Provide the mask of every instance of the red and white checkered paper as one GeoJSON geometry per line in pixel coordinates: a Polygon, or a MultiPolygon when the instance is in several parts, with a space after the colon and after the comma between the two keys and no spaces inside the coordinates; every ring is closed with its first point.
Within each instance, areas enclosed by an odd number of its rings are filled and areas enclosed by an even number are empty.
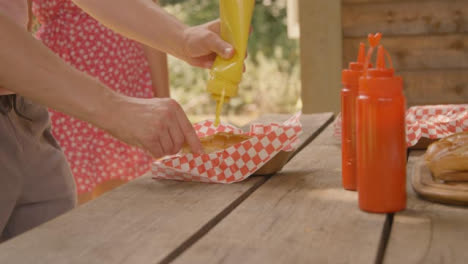
{"type": "Polygon", "coordinates": [[[432,139],[436,139],[443,138],[458,132],[468,131],[468,105],[432,105],[428,106],[417,106],[409,108],[406,114],[406,126],[408,147],[416,144],[421,137],[432,139]]]}
{"type": "MultiPolygon", "coordinates": [[[[467,103],[462,105],[438,105],[416,106],[409,108],[406,113],[406,133],[407,143],[408,147],[416,145],[421,138],[437,139],[446,137],[455,133],[468,131],[468,107],[467,103]]],[[[341,138],[341,114],[334,124],[335,131],[334,135],[341,138]]]]}
{"type": "Polygon", "coordinates": [[[156,161],[153,165],[152,171],[154,179],[165,179],[185,181],[191,181],[215,183],[230,183],[242,181],[251,175],[281,151],[293,151],[296,147],[298,137],[302,132],[302,127],[299,120],[301,114],[297,113],[284,123],[280,124],[276,123],[264,124],[252,124],[248,133],[243,132],[241,129],[228,124],[221,124],[216,128],[212,121],[205,121],[195,124],[194,127],[199,137],[209,136],[218,132],[231,132],[235,134],[245,134],[251,136],[251,138],[223,150],[207,154],[178,154],[156,161]]]}

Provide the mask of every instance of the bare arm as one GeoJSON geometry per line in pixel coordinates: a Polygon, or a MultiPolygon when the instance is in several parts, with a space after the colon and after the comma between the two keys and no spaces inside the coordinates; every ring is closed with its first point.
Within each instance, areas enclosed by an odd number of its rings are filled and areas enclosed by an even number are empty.
{"type": "Polygon", "coordinates": [[[0,14],[2,14],[18,25],[24,28],[26,28],[26,27],[28,23],[28,1],[26,0],[0,0],[0,14]]]}
{"type": "Polygon", "coordinates": [[[164,53],[146,46],[144,48],[145,54],[147,58],[151,72],[151,76],[153,89],[153,93],[155,97],[163,98],[164,97],[170,97],[169,73],[168,70],[167,55],[164,53]]]}
{"type": "Polygon", "coordinates": [[[188,27],[164,11],[157,5],[150,0],[73,0],[74,3],[108,27],[130,38],[138,41],[152,47],[172,54],[176,56],[184,56],[185,52],[182,44],[184,41],[184,32],[188,27]],[[164,38],[157,38],[161,34],[165,36],[164,38]]]}
{"type": "Polygon", "coordinates": [[[42,104],[91,122],[102,127],[107,127],[101,121],[105,115],[110,115],[108,102],[121,100],[118,95],[95,80],[69,66],[40,42],[36,40],[25,30],[13,24],[6,18],[0,15],[0,31],[9,38],[8,42],[0,41],[0,56],[2,63],[0,63],[0,82],[2,86],[42,104]]]}
{"type": "MultiPolygon", "coordinates": [[[[147,46],[144,46],[144,51],[148,61],[151,73],[152,84],[154,97],[159,97],[161,98],[166,97],[170,97],[169,80],[169,76],[167,58],[167,54],[163,52],[153,49],[147,46]]],[[[157,0],[153,0],[154,3],[159,4],[157,0]]]]}
{"type": "Polygon", "coordinates": [[[33,21],[32,4],[32,0],[27,0],[28,12],[27,29],[28,31],[32,31],[33,21]]]}
{"type": "Polygon", "coordinates": [[[141,99],[126,97],[110,90],[95,79],[74,69],[34,38],[23,28],[13,22],[0,12],[0,31],[4,36],[8,36],[8,41],[0,41],[0,85],[12,91],[29,98],[36,102],[89,122],[108,131],[118,138],[130,144],[144,148],[157,157],[177,152],[184,142],[190,143],[194,152],[202,151],[201,145],[191,125],[180,106],[174,101],[170,99],[141,99]]]}
{"type": "MultiPolygon", "coordinates": [[[[28,18],[28,5],[29,3],[25,0],[16,1],[6,0],[0,0],[0,13],[6,17],[11,21],[19,26],[24,28],[29,23],[28,18]]],[[[4,87],[3,88],[0,82],[0,96],[3,95],[11,94],[12,92],[4,87]]],[[[2,35],[5,36],[7,35],[2,35]]]]}
{"type": "Polygon", "coordinates": [[[232,57],[234,51],[231,45],[224,41],[214,32],[210,24],[193,27],[188,27],[166,12],[151,0],[73,0],[74,3],[103,24],[127,37],[153,48],[175,56],[186,61],[192,65],[201,67],[210,68],[214,59],[216,54],[228,58],[232,57]]]}

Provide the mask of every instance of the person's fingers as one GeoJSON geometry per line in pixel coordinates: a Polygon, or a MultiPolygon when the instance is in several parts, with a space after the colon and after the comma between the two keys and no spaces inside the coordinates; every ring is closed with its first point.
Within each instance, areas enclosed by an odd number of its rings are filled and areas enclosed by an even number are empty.
{"type": "Polygon", "coordinates": [[[177,119],[178,121],[186,142],[190,146],[193,153],[202,153],[203,149],[200,141],[192,125],[183,111],[179,105],[179,109],[176,113],[177,119]]]}
{"type": "MultiPolygon", "coordinates": [[[[220,28],[221,22],[220,24],[220,19],[216,19],[216,20],[211,21],[205,24],[205,26],[213,32],[218,34],[219,36],[220,32],[220,28]]],[[[250,36],[253,32],[253,28],[251,25],[249,28],[249,34],[250,36]]]]}
{"type": "Polygon", "coordinates": [[[182,147],[184,143],[184,136],[180,129],[179,124],[177,120],[174,120],[177,122],[171,122],[171,124],[169,127],[169,133],[172,140],[173,146],[172,153],[170,154],[174,154],[178,152],[182,147]]]}
{"type": "Polygon", "coordinates": [[[188,60],[189,64],[193,66],[206,69],[210,69],[212,67],[213,63],[212,61],[208,61],[196,58],[188,60]]]}
{"type": "Polygon", "coordinates": [[[169,129],[164,129],[160,134],[159,141],[162,148],[162,150],[165,156],[166,155],[173,154],[173,150],[174,146],[172,139],[169,133],[169,129]]]}
{"type": "Polygon", "coordinates": [[[206,40],[209,49],[225,59],[227,59],[231,58],[234,54],[235,53],[234,49],[231,44],[228,43],[221,39],[219,35],[215,33],[210,33],[212,34],[209,34],[206,40]]]}
{"type": "Polygon", "coordinates": [[[196,58],[192,58],[187,60],[187,62],[192,66],[206,69],[210,69],[210,67],[213,64],[202,60],[200,60],[196,58]]]}
{"type": "Polygon", "coordinates": [[[211,68],[217,55],[213,53],[208,55],[189,59],[189,63],[193,66],[209,69],[211,68]]]}
{"type": "Polygon", "coordinates": [[[211,21],[205,24],[206,27],[213,32],[219,35],[220,35],[220,19],[216,19],[216,20],[211,21]]]}
{"type": "Polygon", "coordinates": [[[162,148],[159,142],[158,140],[158,142],[154,142],[154,144],[153,144],[147,149],[153,157],[157,159],[160,158],[164,156],[162,148]]]}

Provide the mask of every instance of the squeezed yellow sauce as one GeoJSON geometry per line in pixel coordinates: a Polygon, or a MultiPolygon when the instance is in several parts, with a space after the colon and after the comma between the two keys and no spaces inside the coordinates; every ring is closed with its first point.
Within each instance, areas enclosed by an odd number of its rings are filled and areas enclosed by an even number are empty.
{"type": "Polygon", "coordinates": [[[222,91],[221,95],[216,101],[216,114],[215,121],[214,125],[217,127],[219,125],[220,121],[220,116],[222,111],[223,103],[224,105],[225,92],[225,88],[223,88],[222,91]]]}

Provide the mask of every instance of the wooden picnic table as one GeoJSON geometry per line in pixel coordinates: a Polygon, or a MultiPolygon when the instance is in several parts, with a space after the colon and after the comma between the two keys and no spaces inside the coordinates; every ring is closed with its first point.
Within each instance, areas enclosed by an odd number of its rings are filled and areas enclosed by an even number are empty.
{"type": "MultiPolygon", "coordinates": [[[[141,177],[57,218],[0,245],[0,263],[354,263],[467,263],[468,252],[465,248],[468,232],[468,208],[441,205],[421,200],[413,191],[408,181],[408,209],[398,214],[372,214],[359,211],[357,203],[357,193],[343,190],[341,186],[341,158],[339,140],[333,136],[332,113],[302,115],[304,131],[301,137],[301,147],[282,171],[272,176],[252,177],[243,182],[227,185],[152,180],[150,174],[141,177]]],[[[421,157],[422,151],[410,152],[408,166],[409,180],[412,167],[421,157]]],[[[281,121],[287,119],[286,115],[266,115],[259,121],[281,121]]]]}

